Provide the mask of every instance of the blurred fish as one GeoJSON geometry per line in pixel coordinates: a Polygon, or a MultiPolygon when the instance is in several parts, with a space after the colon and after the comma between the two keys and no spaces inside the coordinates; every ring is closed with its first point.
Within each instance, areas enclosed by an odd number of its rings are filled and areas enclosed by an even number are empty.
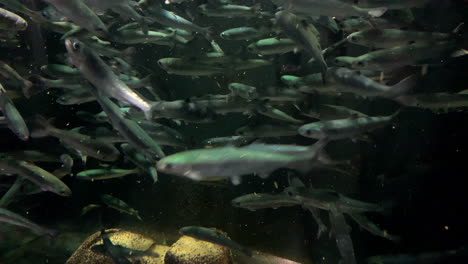
{"type": "Polygon", "coordinates": [[[201,13],[207,16],[212,17],[260,17],[264,15],[261,11],[261,5],[259,4],[250,7],[246,6],[230,4],[226,4],[217,6],[212,6],[208,4],[203,4],[198,6],[197,10],[201,13]]]}
{"type": "Polygon", "coordinates": [[[62,196],[70,196],[72,193],[68,186],[59,179],[54,175],[47,171],[31,163],[25,161],[17,160],[0,160],[0,166],[2,170],[13,174],[17,174],[27,179],[35,184],[40,187],[42,191],[49,191],[62,196]]]}
{"type": "Polygon", "coordinates": [[[430,1],[428,0],[346,0],[347,2],[356,4],[358,6],[366,8],[385,7],[389,9],[403,9],[417,7],[422,7],[430,1]]]}
{"type": "Polygon", "coordinates": [[[359,117],[353,116],[347,119],[343,119],[315,122],[301,126],[298,131],[300,135],[307,137],[318,139],[322,139],[326,138],[330,140],[335,140],[355,137],[359,135],[387,125],[393,121],[400,112],[399,110],[392,115],[379,117],[359,117]]]}
{"type": "Polygon", "coordinates": [[[226,247],[233,250],[239,251],[248,256],[252,256],[252,251],[235,242],[225,235],[219,231],[212,229],[202,227],[192,226],[187,226],[179,229],[179,233],[183,235],[192,237],[196,239],[205,241],[226,247]]]}
{"type": "Polygon", "coordinates": [[[81,216],[82,216],[90,212],[91,211],[101,207],[101,205],[95,204],[90,204],[82,208],[81,212],[81,216]]]}
{"type": "Polygon", "coordinates": [[[0,83],[0,110],[5,118],[5,121],[10,130],[16,134],[21,140],[25,141],[29,139],[29,130],[22,116],[15,106],[12,100],[10,99],[2,85],[0,83]]]}
{"type": "Polygon", "coordinates": [[[139,173],[139,169],[92,169],[90,170],[82,171],[76,174],[77,179],[94,181],[97,180],[103,180],[123,177],[127,175],[139,173]]]}
{"type": "Polygon", "coordinates": [[[468,254],[467,246],[463,246],[457,249],[441,251],[426,252],[414,254],[383,255],[375,256],[368,258],[366,263],[371,264],[392,264],[396,263],[413,264],[423,264],[446,263],[454,263],[451,261],[457,261],[466,259],[468,254]]]}
{"type": "Polygon", "coordinates": [[[247,100],[253,100],[258,98],[259,96],[255,87],[240,83],[229,83],[228,88],[231,92],[233,94],[247,100]]]}
{"type": "Polygon", "coordinates": [[[373,8],[369,9],[361,8],[355,5],[347,3],[343,1],[337,0],[279,0],[278,2],[282,3],[285,9],[296,13],[314,16],[323,16],[342,17],[355,16],[368,18],[375,17],[380,17],[387,11],[386,7],[379,6],[378,8],[373,8]]]}
{"type": "Polygon", "coordinates": [[[226,30],[220,33],[220,37],[226,40],[247,40],[252,39],[259,38],[269,33],[270,33],[268,29],[264,28],[260,28],[258,29],[251,27],[237,27],[239,28],[234,28],[226,30]]]}
{"type": "Polygon", "coordinates": [[[128,204],[121,200],[117,198],[110,195],[104,194],[105,195],[101,195],[101,201],[109,207],[114,209],[122,213],[125,213],[134,216],[140,220],[141,222],[142,220],[138,211],[130,207],[128,204]]]}
{"type": "Polygon", "coordinates": [[[2,61],[0,61],[0,74],[2,75],[9,80],[13,82],[13,84],[21,88],[22,91],[25,96],[29,98],[30,92],[30,88],[32,87],[32,83],[29,81],[25,79],[19,74],[11,66],[6,63],[2,61]]]}
{"type": "Polygon", "coordinates": [[[19,31],[25,31],[28,26],[28,25],[27,21],[18,15],[5,9],[1,8],[0,9],[0,30],[19,31]]]}
{"type": "Polygon", "coordinates": [[[207,140],[202,141],[201,145],[206,148],[212,148],[228,146],[232,146],[239,147],[250,144],[251,143],[257,139],[254,137],[237,136],[233,136],[231,137],[218,137],[206,139],[207,140]]]}
{"type": "Polygon", "coordinates": [[[79,152],[84,156],[89,156],[100,160],[107,161],[116,161],[118,158],[120,153],[113,145],[105,142],[101,140],[77,133],[69,131],[59,129],[52,126],[44,117],[40,116],[36,116],[36,123],[39,127],[31,133],[32,138],[51,136],[58,138],[62,143],[72,147],[79,152]]]}
{"type": "Polygon", "coordinates": [[[122,149],[122,153],[124,154],[125,158],[132,162],[135,165],[142,171],[143,171],[150,176],[155,184],[158,180],[158,174],[153,160],[147,157],[143,154],[137,149],[133,147],[128,144],[121,144],[120,148],[122,149]]]}
{"type": "Polygon", "coordinates": [[[269,38],[267,39],[263,39],[256,42],[252,43],[247,46],[247,50],[252,53],[263,55],[270,55],[287,53],[295,50],[299,50],[298,45],[293,40],[286,38],[269,38]]]}
{"type": "Polygon", "coordinates": [[[270,208],[276,209],[282,207],[287,207],[301,205],[297,200],[284,193],[275,194],[261,193],[254,193],[250,194],[243,195],[232,200],[231,203],[234,207],[237,207],[253,211],[270,208]]]}
{"type": "Polygon", "coordinates": [[[17,214],[6,209],[2,208],[0,208],[0,222],[22,227],[29,229],[33,232],[38,235],[45,235],[54,236],[56,232],[52,230],[44,228],[17,214]]]}

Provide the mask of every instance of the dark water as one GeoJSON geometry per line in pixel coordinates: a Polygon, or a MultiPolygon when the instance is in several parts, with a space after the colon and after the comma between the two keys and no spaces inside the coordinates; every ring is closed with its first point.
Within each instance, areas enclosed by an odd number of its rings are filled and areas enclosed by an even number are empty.
{"type": "MultiPolygon", "coordinates": [[[[304,263],[338,263],[340,256],[334,239],[325,234],[320,239],[316,239],[317,225],[309,212],[299,206],[275,209],[266,209],[253,212],[231,206],[231,200],[241,195],[251,193],[279,193],[288,186],[288,170],[278,170],[267,179],[251,176],[244,177],[241,185],[235,186],[228,181],[216,185],[196,182],[179,177],[160,173],[158,182],[154,184],[147,175],[141,174],[103,181],[82,181],[71,175],[63,177],[63,181],[74,193],[69,197],[61,197],[49,192],[30,195],[18,195],[7,208],[41,225],[58,230],[60,234],[48,242],[43,238],[36,239],[29,231],[4,224],[0,225],[0,263],[64,263],[84,239],[101,228],[119,227],[156,237],[157,242],[170,244],[178,238],[177,230],[181,227],[192,225],[218,228],[228,233],[231,238],[247,247],[304,263]],[[126,202],[139,212],[143,220],[106,208],[81,216],[82,207],[92,203],[100,203],[101,194],[110,194],[126,202]]],[[[421,252],[442,251],[458,248],[468,243],[467,183],[468,133],[467,113],[464,108],[447,111],[405,108],[393,124],[369,133],[369,141],[340,140],[329,143],[326,150],[332,159],[348,159],[357,173],[351,176],[329,171],[314,171],[307,175],[300,175],[303,181],[318,188],[332,189],[358,200],[378,203],[387,202],[393,205],[383,214],[369,213],[368,217],[384,230],[403,238],[397,243],[372,235],[347,218],[351,231],[357,263],[364,263],[369,256],[388,254],[416,254],[421,252]]],[[[227,94],[227,83],[242,82],[258,88],[281,85],[281,68],[285,65],[301,66],[299,70],[288,74],[299,76],[319,72],[318,68],[306,63],[309,57],[301,53],[263,57],[274,61],[271,66],[209,77],[192,78],[188,76],[170,75],[158,66],[157,60],[166,57],[188,57],[202,50],[209,51],[210,47],[204,38],[198,35],[190,43],[173,48],[157,45],[132,45],[138,49],[131,65],[143,75],[152,74],[152,85],[158,87],[160,97],[167,101],[211,94],[227,94]]],[[[16,47],[1,47],[0,58],[11,65],[26,78],[34,74],[40,74],[39,67],[46,63],[64,63],[59,55],[66,53],[61,35],[41,29],[44,43],[40,43],[31,30],[19,33],[20,46],[16,47]]],[[[34,127],[33,118],[35,114],[55,118],[54,126],[64,129],[93,125],[77,118],[76,111],[101,112],[100,106],[95,102],[71,106],[63,106],[54,102],[61,89],[52,89],[28,98],[15,99],[14,103],[30,126],[34,127]]],[[[466,1],[432,1],[423,8],[413,8],[414,21],[407,25],[411,29],[432,32],[449,32],[466,19],[467,11],[466,1]]],[[[454,93],[467,89],[467,56],[448,60],[445,64],[429,66],[429,74],[421,76],[412,93],[454,93]]],[[[259,115],[250,117],[239,113],[231,113],[219,117],[215,122],[205,124],[184,122],[179,127],[169,120],[159,120],[179,131],[190,140],[190,148],[197,148],[202,140],[214,137],[231,136],[237,128],[253,122],[272,121],[267,117],[259,115]]],[[[329,100],[318,95],[304,95],[312,103],[330,103],[346,106],[370,115],[389,115],[401,107],[397,103],[382,98],[366,99],[347,94],[329,100]]],[[[213,18],[196,15],[195,23],[213,28],[214,37],[225,52],[241,57],[245,52],[244,47],[254,41],[230,41],[219,38],[218,34],[226,29],[260,23],[254,18],[213,18]]],[[[56,139],[49,137],[20,141],[7,127],[0,129],[0,152],[8,153],[19,150],[34,149],[49,153],[63,154],[65,150],[56,139]]],[[[297,135],[293,137],[270,138],[267,143],[310,145],[314,140],[297,135]]],[[[345,37],[342,32],[334,33],[318,25],[323,48],[345,37]]],[[[202,1],[163,6],[186,18],[185,10],[196,13],[195,9],[202,1]]],[[[337,50],[336,55],[358,56],[372,49],[350,44],[337,50]]],[[[98,167],[102,162],[91,158],[83,165],[77,157],[72,174],[98,167]]],[[[309,124],[314,119],[306,118],[291,104],[280,108],[309,124]]],[[[4,194],[17,176],[1,176],[0,195],[4,194]]],[[[422,67],[405,67],[393,83],[412,73],[419,74],[422,67]]],[[[135,168],[122,157],[109,165],[115,168],[135,168]]],[[[466,263],[466,259],[451,258],[436,263],[466,263]]],[[[268,1],[261,1],[264,10],[273,10],[274,6],[268,1]]],[[[53,171],[57,166],[38,163],[44,170],[53,171]]],[[[164,151],[169,155],[182,150],[168,146],[164,151]]],[[[321,211],[321,217],[329,227],[327,212],[321,211]]],[[[256,1],[234,1],[238,4],[253,5],[256,1]]],[[[36,8],[46,7],[44,3],[38,2],[36,8]]],[[[125,45],[115,44],[115,48],[125,48],[125,45]]]]}

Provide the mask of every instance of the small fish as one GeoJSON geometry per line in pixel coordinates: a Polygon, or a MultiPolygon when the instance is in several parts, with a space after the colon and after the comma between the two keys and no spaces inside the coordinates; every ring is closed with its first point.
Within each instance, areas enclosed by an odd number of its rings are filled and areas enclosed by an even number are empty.
{"type": "Polygon", "coordinates": [[[255,87],[240,83],[229,83],[228,88],[232,93],[233,94],[247,100],[253,100],[258,98],[259,96],[255,87]]]}
{"type": "Polygon", "coordinates": [[[359,224],[359,226],[368,231],[374,235],[378,236],[397,242],[401,240],[401,238],[390,234],[380,228],[364,215],[365,214],[350,213],[349,215],[355,222],[359,224]]]}
{"type": "Polygon", "coordinates": [[[219,231],[212,229],[202,227],[192,226],[187,226],[179,229],[179,233],[183,235],[192,237],[196,239],[205,241],[222,246],[226,247],[230,249],[238,251],[250,257],[252,256],[252,251],[235,242],[225,235],[219,231]]]}
{"type": "Polygon", "coordinates": [[[41,236],[44,235],[54,236],[57,233],[53,230],[52,230],[42,227],[19,215],[6,209],[2,208],[0,208],[0,222],[9,224],[26,228],[30,230],[34,233],[41,236]]]}
{"type": "Polygon", "coordinates": [[[322,78],[324,83],[326,82],[326,78],[328,66],[323,56],[322,49],[319,41],[316,35],[317,29],[312,25],[301,19],[292,13],[285,11],[280,11],[275,14],[277,24],[282,28],[283,32],[299,46],[305,51],[315,60],[320,64],[322,74],[322,78]]]}
{"type": "Polygon", "coordinates": [[[201,145],[205,148],[211,148],[228,146],[232,146],[239,147],[247,145],[251,143],[256,139],[255,137],[237,136],[233,136],[231,137],[220,137],[210,138],[202,141],[201,145]]]}
{"type": "Polygon", "coordinates": [[[324,121],[330,120],[343,119],[349,118],[353,116],[360,117],[369,117],[363,113],[347,107],[343,106],[336,105],[318,104],[319,105],[314,105],[307,109],[304,109],[302,112],[303,115],[324,121]]]}
{"type": "Polygon", "coordinates": [[[115,264],[132,264],[132,262],[125,255],[120,249],[121,246],[115,245],[112,242],[108,233],[103,229],[101,231],[101,237],[103,241],[103,247],[105,251],[111,258],[115,264]]]}
{"type": "Polygon", "coordinates": [[[394,264],[398,263],[411,264],[423,264],[446,263],[453,263],[461,260],[461,261],[465,260],[468,254],[467,246],[463,246],[457,249],[441,251],[425,252],[413,254],[407,254],[385,255],[373,256],[367,259],[367,264],[394,264]]]}
{"type": "Polygon", "coordinates": [[[82,216],[90,212],[91,211],[101,207],[101,205],[95,204],[90,204],[82,208],[81,212],[81,216],[82,216]]]}
{"type": "Polygon", "coordinates": [[[300,50],[299,45],[294,41],[288,38],[269,38],[267,39],[263,39],[256,42],[252,43],[247,46],[247,50],[251,53],[263,55],[267,55],[282,54],[296,50],[300,50]]]}
{"type": "Polygon", "coordinates": [[[132,170],[126,169],[92,169],[90,170],[82,171],[77,174],[76,175],[77,178],[83,180],[88,180],[92,181],[99,180],[103,180],[117,178],[123,177],[127,175],[139,173],[139,169],[130,169],[132,170]]]}
{"type": "Polygon", "coordinates": [[[217,6],[211,6],[207,4],[203,4],[198,6],[197,10],[201,13],[207,16],[212,17],[260,17],[264,14],[261,12],[261,5],[259,4],[250,7],[246,6],[230,4],[226,4],[217,6]]]}
{"type": "Polygon", "coordinates": [[[14,132],[21,140],[26,141],[29,139],[30,132],[22,116],[15,106],[12,100],[8,96],[6,91],[0,83],[0,110],[5,118],[5,122],[12,132],[14,132]]]}
{"type": "Polygon", "coordinates": [[[0,168],[5,171],[13,174],[17,174],[27,179],[32,182],[39,187],[44,191],[48,191],[52,192],[61,196],[71,196],[72,192],[67,185],[54,175],[47,171],[31,163],[25,161],[17,160],[0,160],[0,168]]]}
{"type": "Polygon", "coordinates": [[[311,16],[319,16],[342,17],[356,16],[365,18],[369,18],[380,17],[387,11],[387,7],[380,7],[368,9],[359,7],[355,5],[338,0],[280,0],[286,10],[300,14],[303,14],[311,16]]]}
{"type": "Polygon", "coordinates": [[[347,2],[357,4],[355,5],[365,8],[387,7],[389,10],[394,9],[404,9],[416,7],[422,7],[427,4],[430,0],[346,0],[347,2]]]}
{"type": "Polygon", "coordinates": [[[78,25],[99,36],[107,36],[108,32],[107,28],[100,18],[96,14],[93,10],[92,10],[81,0],[66,0],[68,1],[60,0],[45,0],[49,3],[55,7],[65,16],[72,21],[78,25]]]}
{"type": "Polygon", "coordinates": [[[307,137],[318,139],[328,138],[330,140],[336,140],[355,137],[362,134],[387,125],[394,120],[400,111],[396,111],[393,115],[378,117],[359,117],[353,116],[347,119],[343,119],[315,122],[301,126],[298,131],[300,135],[307,137]]]}
{"type": "Polygon", "coordinates": [[[237,27],[239,28],[234,28],[226,30],[220,33],[220,37],[226,40],[247,40],[252,39],[259,38],[269,33],[266,29],[262,28],[261,29],[257,29],[252,27],[237,27]]]}
{"type": "Polygon", "coordinates": [[[24,95],[28,98],[30,97],[30,89],[31,89],[33,85],[30,81],[25,79],[14,69],[9,65],[6,63],[2,61],[0,61],[0,74],[7,78],[7,79],[12,81],[16,86],[20,87],[24,95]]]}
{"type": "Polygon", "coordinates": [[[1,8],[0,9],[0,30],[17,31],[25,31],[28,26],[28,25],[27,21],[18,15],[5,9],[1,8]]]}
{"type": "Polygon", "coordinates": [[[137,149],[133,147],[128,144],[121,144],[120,148],[122,149],[122,152],[125,156],[125,158],[132,162],[132,163],[140,168],[141,171],[143,171],[150,176],[155,184],[158,180],[158,174],[153,160],[147,157],[137,149]]]}
{"type": "Polygon", "coordinates": [[[138,211],[130,207],[128,204],[121,200],[117,198],[110,195],[104,194],[105,195],[101,195],[101,201],[109,207],[114,209],[120,212],[128,214],[137,217],[141,222],[142,220],[138,211]]]}
{"type": "Polygon", "coordinates": [[[332,231],[334,234],[338,249],[342,258],[342,264],[357,264],[356,260],[353,243],[350,235],[351,231],[351,227],[347,224],[343,213],[336,208],[332,208],[329,213],[329,217],[330,223],[332,227],[332,231]]]}
{"type": "Polygon", "coordinates": [[[275,194],[261,193],[253,193],[249,194],[243,195],[232,200],[231,203],[234,207],[237,207],[253,211],[270,208],[276,209],[282,207],[288,207],[300,205],[302,204],[300,202],[284,193],[275,194]]]}

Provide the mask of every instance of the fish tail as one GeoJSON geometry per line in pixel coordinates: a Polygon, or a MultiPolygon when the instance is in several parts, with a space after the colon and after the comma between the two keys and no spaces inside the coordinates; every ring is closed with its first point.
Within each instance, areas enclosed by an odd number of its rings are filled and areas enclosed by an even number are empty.
{"type": "Polygon", "coordinates": [[[35,120],[36,126],[37,126],[35,130],[31,133],[31,137],[36,138],[44,137],[48,136],[50,129],[54,128],[53,127],[47,119],[41,115],[36,115],[35,120]]]}
{"type": "Polygon", "coordinates": [[[367,10],[369,11],[367,11],[369,16],[372,17],[379,17],[386,13],[387,10],[389,10],[385,7],[381,7],[377,8],[373,8],[367,10]]]}

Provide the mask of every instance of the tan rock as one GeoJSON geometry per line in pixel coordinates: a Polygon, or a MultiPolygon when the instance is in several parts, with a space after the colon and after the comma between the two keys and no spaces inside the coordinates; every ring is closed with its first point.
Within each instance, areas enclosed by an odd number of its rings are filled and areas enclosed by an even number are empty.
{"type": "MultiPolygon", "coordinates": [[[[119,229],[110,229],[105,231],[109,233],[109,237],[113,244],[136,250],[142,251],[146,250],[152,246],[151,250],[147,256],[137,257],[138,256],[128,258],[132,263],[149,264],[164,264],[164,256],[169,247],[158,245],[154,245],[154,241],[150,238],[142,236],[142,235],[119,229]]],[[[113,260],[107,255],[91,250],[92,246],[99,245],[103,243],[99,232],[96,232],[85,240],[81,245],[69,259],[65,264],[115,264],[113,260]]]]}
{"type": "Polygon", "coordinates": [[[174,243],[171,247],[166,253],[164,261],[164,264],[233,264],[231,255],[230,250],[224,247],[211,243],[195,239],[187,236],[182,236],[178,241],[174,243]]]}

